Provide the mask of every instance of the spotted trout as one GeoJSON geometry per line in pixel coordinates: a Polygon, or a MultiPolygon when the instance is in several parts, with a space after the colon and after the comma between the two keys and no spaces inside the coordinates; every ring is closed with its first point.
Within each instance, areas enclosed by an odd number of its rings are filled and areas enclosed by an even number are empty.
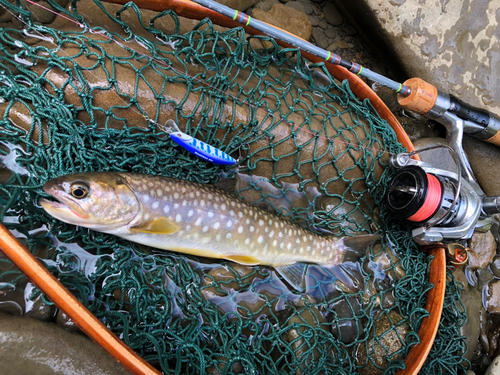
{"type": "Polygon", "coordinates": [[[304,275],[304,264],[311,263],[326,265],[338,265],[343,262],[347,254],[359,254],[380,236],[376,235],[337,238],[318,235],[260,209],[255,208],[233,196],[213,186],[158,176],[110,172],[88,172],[68,175],[53,179],[44,185],[43,190],[58,201],[41,199],[40,204],[46,212],[61,221],[121,237],[130,241],[157,248],[199,256],[223,259],[246,265],[268,265],[273,267],[293,286],[298,289],[304,275]]]}

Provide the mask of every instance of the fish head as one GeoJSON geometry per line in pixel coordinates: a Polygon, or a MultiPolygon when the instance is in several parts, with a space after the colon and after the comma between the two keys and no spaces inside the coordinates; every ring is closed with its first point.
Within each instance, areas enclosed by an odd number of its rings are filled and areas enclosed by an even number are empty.
{"type": "Polygon", "coordinates": [[[44,191],[58,201],[52,201],[45,199],[40,200],[41,207],[53,217],[67,223],[81,226],[101,231],[105,231],[126,225],[134,219],[140,211],[139,201],[127,182],[126,178],[115,172],[89,172],[66,175],[48,181],[43,187],[44,191]]]}

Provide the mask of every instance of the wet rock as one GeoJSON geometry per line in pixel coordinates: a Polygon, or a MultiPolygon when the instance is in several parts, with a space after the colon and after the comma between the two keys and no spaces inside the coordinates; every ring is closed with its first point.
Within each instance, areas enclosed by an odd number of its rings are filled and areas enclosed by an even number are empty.
{"type": "Polygon", "coordinates": [[[495,256],[495,257],[491,263],[490,266],[491,271],[496,278],[500,278],[500,256],[495,256]]]}
{"type": "Polygon", "coordinates": [[[336,33],[335,28],[330,25],[328,25],[328,27],[324,30],[325,34],[328,38],[333,39],[337,36],[337,31],[336,33]]]}
{"type": "Polygon", "coordinates": [[[484,268],[482,269],[478,269],[474,271],[476,275],[476,289],[480,292],[482,292],[484,288],[489,282],[494,280],[494,276],[488,268],[484,268]]]}
{"type": "Polygon", "coordinates": [[[486,310],[490,313],[500,313],[500,280],[494,280],[489,283],[485,288],[485,295],[484,302],[486,310]]]}
{"type": "Polygon", "coordinates": [[[369,37],[379,45],[379,49],[384,51],[388,59],[401,61],[409,77],[419,77],[433,84],[440,90],[454,95],[472,105],[483,107],[496,113],[500,113],[500,65],[496,63],[500,55],[498,3],[490,0],[460,1],[436,1],[432,2],[408,1],[353,0],[349,1],[336,0],[346,8],[359,25],[363,25],[370,33],[369,37]]]}
{"type": "Polygon", "coordinates": [[[317,360],[320,354],[319,350],[315,349],[311,353],[310,348],[314,346],[314,341],[319,335],[318,330],[324,328],[327,321],[315,306],[302,299],[296,305],[297,313],[288,320],[287,329],[284,335],[284,339],[290,344],[296,358],[300,358],[301,366],[296,372],[297,375],[311,373],[313,369],[317,366],[317,360]]]}
{"type": "Polygon", "coordinates": [[[64,311],[60,310],[59,310],[56,316],[56,324],[70,331],[72,331],[76,332],[80,331],[78,327],[73,320],[69,318],[69,317],[64,311]]]}
{"type": "Polygon", "coordinates": [[[279,4],[280,3],[279,0],[265,0],[256,4],[254,9],[259,9],[265,11],[269,11],[275,4],[279,4]]]}
{"type": "Polygon", "coordinates": [[[396,311],[392,310],[388,313],[382,312],[375,318],[374,329],[370,331],[367,341],[360,344],[356,356],[356,366],[367,366],[359,368],[359,373],[363,375],[380,375],[383,371],[377,367],[386,368],[389,362],[399,358],[401,355],[395,355],[403,346],[406,335],[410,328],[406,321],[396,311]],[[377,339],[373,340],[374,334],[377,339]]]}
{"type": "Polygon", "coordinates": [[[45,303],[41,295],[40,295],[33,300],[34,301],[29,301],[29,305],[27,302],[25,307],[26,311],[24,316],[44,321],[51,321],[54,317],[56,313],[57,309],[55,305],[50,305],[45,303]]]}
{"type": "MultiPolygon", "coordinates": [[[[286,6],[291,7],[303,13],[307,13],[305,11],[305,4],[298,1],[292,1],[287,3],[286,2],[286,6]]],[[[311,11],[312,13],[312,9],[311,7],[311,11]]]]}
{"type": "Polygon", "coordinates": [[[324,30],[328,28],[329,25],[325,18],[321,19],[318,26],[322,29],[324,30]]]}
{"type": "Polygon", "coordinates": [[[23,315],[23,310],[22,308],[17,302],[13,301],[0,301],[0,313],[3,314],[8,314],[16,316],[20,316],[19,317],[23,315]]]}
{"type": "Polygon", "coordinates": [[[259,2],[259,0],[218,0],[218,3],[220,3],[229,7],[236,10],[243,11],[247,10],[249,8],[259,2]]]}
{"type": "Polygon", "coordinates": [[[332,25],[335,26],[340,26],[343,22],[343,17],[339,10],[337,8],[333,3],[333,2],[328,1],[326,5],[323,10],[325,19],[332,25]]]}
{"type": "Polygon", "coordinates": [[[329,44],[329,40],[321,28],[317,27],[313,29],[312,33],[316,45],[323,49],[327,48],[329,44]]]}
{"type": "Polygon", "coordinates": [[[27,2],[22,0],[21,3],[25,7],[31,12],[32,18],[35,21],[37,21],[43,24],[47,24],[52,22],[55,18],[55,14],[45,9],[41,7],[52,9],[47,2],[43,1],[38,2],[39,6],[34,4],[31,4],[27,2]]]}
{"type": "Polygon", "coordinates": [[[29,318],[21,318],[0,314],[0,335],[2,342],[2,368],[1,373],[5,375],[31,374],[42,375],[83,375],[88,374],[119,375],[130,374],[120,364],[100,347],[85,336],[66,330],[53,324],[29,318]]]}
{"type": "Polygon", "coordinates": [[[467,316],[467,321],[461,329],[460,328],[459,334],[466,337],[467,351],[464,355],[464,358],[471,360],[473,356],[475,348],[476,348],[480,333],[480,315],[486,313],[482,307],[481,293],[472,287],[470,290],[464,289],[461,295],[461,300],[464,305],[467,316]]]}
{"type": "Polygon", "coordinates": [[[308,16],[302,12],[294,8],[281,4],[276,4],[268,11],[264,11],[260,9],[254,9],[253,14],[255,18],[293,33],[298,36],[306,40],[309,40],[312,34],[312,26],[308,16]]]}
{"type": "Polygon", "coordinates": [[[486,372],[485,371],[485,375],[500,375],[500,357],[496,357],[491,363],[486,372]]]}
{"type": "MultiPolygon", "coordinates": [[[[457,172],[457,166],[447,148],[439,147],[428,151],[424,151],[419,154],[422,161],[429,163],[435,167],[446,170],[457,172]]],[[[439,146],[441,145],[445,146],[449,143],[444,138],[434,137],[427,137],[425,138],[421,138],[413,142],[414,146],[416,150],[422,150],[429,147],[439,146]]]]}
{"type": "Polygon", "coordinates": [[[465,135],[463,141],[463,147],[475,176],[487,196],[495,196],[500,195],[500,184],[497,177],[500,175],[500,148],[497,146],[474,138],[470,136],[465,135]]]}
{"type": "Polygon", "coordinates": [[[478,269],[487,267],[493,259],[496,253],[496,244],[495,239],[491,231],[484,233],[474,232],[471,239],[469,241],[469,246],[470,250],[469,255],[469,266],[472,269],[478,269]]]}
{"type": "Polygon", "coordinates": [[[315,15],[309,15],[309,19],[311,23],[312,26],[315,27],[319,25],[320,21],[319,17],[315,15]]]}
{"type": "Polygon", "coordinates": [[[338,43],[336,42],[334,42],[328,46],[327,50],[333,52],[335,52],[339,47],[338,48],[338,43]]]}
{"type": "Polygon", "coordinates": [[[362,316],[360,303],[358,299],[353,297],[347,297],[336,300],[327,308],[333,312],[327,316],[327,320],[332,322],[332,333],[337,339],[346,344],[352,343],[363,338],[364,328],[364,324],[362,316]]]}

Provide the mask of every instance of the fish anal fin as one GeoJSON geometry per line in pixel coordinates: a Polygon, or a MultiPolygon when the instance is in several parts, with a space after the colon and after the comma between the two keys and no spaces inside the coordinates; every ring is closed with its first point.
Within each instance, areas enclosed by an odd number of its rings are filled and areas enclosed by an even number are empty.
{"type": "Polygon", "coordinates": [[[294,264],[276,265],[272,265],[275,269],[295,290],[299,291],[303,290],[303,284],[305,277],[307,267],[307,263],[292,263],[294,264]]]}
{"type": "Polygon", "coordinates": [[[172,234],[178,231],[181,228],[169,219],[165,217],[159,217],[158,219],[150,220],[130,228],[130,231],[134,232],[138,232],[156,234],[172,234]]]}
{"type": "Polygon", "coordinates": [[[258,259],[252,256],[240,255],[228,255],[230,256],[225,256],[224,259],[237,263],[245,265],[257,265],[261,263],[258,259]]]}

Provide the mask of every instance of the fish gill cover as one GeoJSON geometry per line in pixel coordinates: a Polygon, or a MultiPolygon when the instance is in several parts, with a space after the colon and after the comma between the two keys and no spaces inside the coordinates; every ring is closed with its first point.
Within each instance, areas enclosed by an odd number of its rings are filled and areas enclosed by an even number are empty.
{"type": "MultiPolygon", "coordinates": [[[[28,8],[1,0],[3,14],[11,13],[17,26],[0,28],[0,158],[5,167],[0,172],[0,219],[46,265],[71,292],[132,349],[167,374],[280,374],[391,374],[404,366],[402,361],[411,347],[419,341],[417,332],[425,312],[430,258],[412,241],[407,227],[387,216],[381,203],[390,172],[386,167],[389,154],[404,151],[391,128],[376,113],[368,101],[362,102],[351,93],[347,82],[334,81],[321,64],[308,66],[297,50],[280,48],[269,37],[247,37],[242,27],[220,32],[207,19],[181,34],[178,16],[170,10],[157,15],[149,24],[141,17],[155,15],[128,4],[122,8],[95,2],[73,2],[65,9],[52,0],[47,1],[59,14],[49,27],[38,22],[28,8]],[[233,192],[242,199],[321,233],[329,232],[341,236],[383,232],[382,243],[369,248],[364,257],[332,271],[324,267],[310,266],[302,292],[293,291],[272,267],[248,266],[150,249],[115,237],[55,221],[40,208],[39,199],[47,196],[41,186],[51,178],[74,172],[110,170],[161,175],[205,183],[232,182],[233,192]],[[202,161],[175,144],[161,125],[173,118],[183,131],[241,160],[237,169],[230,170],[202,161]],[[261,40],[272,43],[268,49],[256,47],[261,40]]],[[[455,373],[469,365],[461,356],[466,342],[458,333],[466,318],[460,299],[460,288],[448,271],[445,306],[437,338],[422,372],[426,374],[455,373]]],[[[2,258],[0,281],[12,288],[22,277],[2,258]]]]}

